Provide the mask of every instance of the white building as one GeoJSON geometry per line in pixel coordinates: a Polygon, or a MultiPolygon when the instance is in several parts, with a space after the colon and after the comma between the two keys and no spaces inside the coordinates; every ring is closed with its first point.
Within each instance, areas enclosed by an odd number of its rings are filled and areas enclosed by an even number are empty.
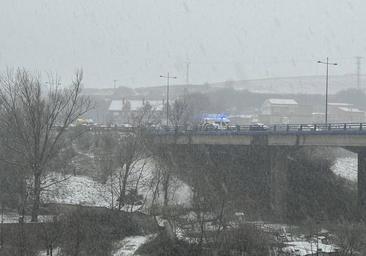
{"type": "MultiPolygon", "coordinates": [[[[358,123],[365,122],[366,118],[366,114],[365,111],[363,111],[357,108],[355,108],[353,104],[347,103],[328,103],[328,122],[331,123],[358,123]]],[[[313,113],[313,122],[316,123],[321,123],[325,122],[325,113],[313,113]]]]}
{"type": "Polygon", "coordinates": [[[274,115],[287,116],[292,115],[297,112],[296,111],[298,107],[298,103],[293,99],[277,99],[271,98],[273,99],[269,99],[265,100],[262,106],[262,114],[267,115],[274,115]]]}
{"type": "Polygon", "coordinates": [[[131,114],[133,114],[140,110],[145,106],[149,104],[155,112],[161,112],[163,111],[164,103],[163,101],[149,100],[129,100],[124,99],[120,100],[112,100],[109,106],[108,111],[110,114],[110,121],[115,124],[126,123],[128,123],[131,116],[131,114]]]}
{"type": "Polygon", "coordinates": [[[261,122],[269,124],[283,124],[299,122],[306,122],[306,116],[311,114],[304,114],[304,108],[297,103],[294,99],[268,99],[263,102],[262,108],[262,112],[259,118],[261,122]]]}

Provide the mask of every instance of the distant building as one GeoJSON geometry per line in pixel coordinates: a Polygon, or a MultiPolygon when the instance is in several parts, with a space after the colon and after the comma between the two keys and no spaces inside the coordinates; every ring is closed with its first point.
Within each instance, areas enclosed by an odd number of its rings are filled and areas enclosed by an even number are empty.
{"type": "Polygon", "coordinates": [[[284,123],[289,123],[292,117],[296,114],[298,107],[298,103],[293,99],[277,99],[271,98],[273,99],[269,99],[265,100],[262,106],[261,111],[259,118],[261,122],[269,124],[272,124],[277,123],[275,124],[284,123]]]}
{"type": "Polygon", "coordinates": [[[329,103],[328,106],[328,118],[329,122],[342,122],[340,123],[364,122],[365,120],[365,111],[363,111],[357,108],[355,108],[353,104],[345,103],[329,103]]]}
{"type": "Polygon", "coordinates": [[[109,117],[109,121],[112,123],[117,124],[124,123],[128,118],[128,112],[125,100],[112,100],[110,104],[108,109],[109,117]]]}
{"type": "MultiPolygon", "coordinates": [[[[331,123],[358,123],[365,122],[366,118],[366,114],[365,111],[363,111],[357,108],[355,108],[353,104],[347,103],[328,103],[328,122],[331,123]]],[[[323,112],[321,113],[313,113],[313,122],[316,123],[324,123],[325,121],[325,113],[323,112]]]]}
{"type": "Polygon", "coordinates": [[[295,114],[298,106],[298,103],[293,99],[268,99],[266,100],[265,100],[262,106],[262,114],[266,115],[270,115],[287,116],[295,114]]]}
{"type": "Polygon", "coordinates": [[[364,122],[365,120],[365,112],[357,108],[350,107],[352,108],[344,107],[339,107],[337,110],[336,115],[337,119],[334,121],[340,121],[349,123],[360,122],[364,122]]]}
{"type": "Polygon", "coordinates": [[[110,118],[109,118],[111,123],[115,124],[130,123],[130,118],[137,112],[142,109],[145,105],[149,104],[155,112],[162,112],[163,110],[164,105],[164,101],[149,100],[141,99],[143,100],[131,100],[123,99],[121,100],[112,100],[109,106],[108,110],[110,118]]]}
{"type": "Polygon", "coordinates": [[[275,99],[273,98],[265,100],[263,104],[261,109],[261,113],[259,116],[260,121],[264,123],[271,124],[278,124],[299,123],[308,123],[312,122],[312,117],[313,107],[312,105],[298,104],[297,100],[291,99],[275,99]]]}
{"type": "Polygon", "coordinates": [[[312,123],[324,123],[325,121],[325,113],[323,112],[313,112],[312,115],[312,123]]]}
{"type": "Polygon", "coordinates": [[[337,119],[336,115],[338,111],[339,108],[353,108],[354,106],[353,104],[347,103],[340,103],[328,102],[328,119],[337,119]]]}

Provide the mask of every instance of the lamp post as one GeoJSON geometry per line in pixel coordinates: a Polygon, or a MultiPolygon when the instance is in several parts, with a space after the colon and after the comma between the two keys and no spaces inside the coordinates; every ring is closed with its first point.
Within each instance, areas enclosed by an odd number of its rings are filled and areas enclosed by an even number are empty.
{"type": "Polygon", "coordinates": [[[320,64],[325,64],[326,66],[326,93],[325,112],[325,124],[329,123],[328,122],[328,88],[329,72],[329,65],[332,65],[335,66],[339,64],[335,63],[331,63],[330,64],[329,59],[327,56],[326,61],[327,62],[321,61],[316,62],[320,64]]]}
{"type": "Polygon", "coordinates": [[[167,128],[169,124],[169,87],[170,79],[177,79],[177,77],[175,76],[170,76],[170,75],[169,71],[166,76],[162,75],[159,76],[162,78],[166,78],[167,80],[167,88],[166,95],[167,93],[166,98],[166,118],[167,118],[166,122],[167,128]]]}

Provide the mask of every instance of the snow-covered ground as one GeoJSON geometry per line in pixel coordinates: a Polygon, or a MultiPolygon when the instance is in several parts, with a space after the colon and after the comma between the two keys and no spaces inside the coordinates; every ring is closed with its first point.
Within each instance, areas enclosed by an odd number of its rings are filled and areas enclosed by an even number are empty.
{"type": "MultiPolygon", "coordinates": [[[[19,219],[20,215],[16,212],[6,212],[2,217],[3,222],[6,223],[19,223],[19,219]]],[[[50,222],[52,221],[54,216],[50,215],[39,215],[38,217],[38,221],[41,222],[50,222]]],[[[24,222],[30,222],[31,220],[31,216],[27,215],[28,216],[24,216],[24,222]]],[[[1,221],[1,217],[0,219],[1,221]]]]}
{"type": "MultiPolygon", "coordinates": [[[[59,255],[60,253],[60,248],[55,248],[54,250],[53,248],[52,254],[55,255],[59,255]]],[[[39,252],[38,256],[48,256],[47,251],[45,250],[43,250],[39,252]]]]}
{"type": "Polygon", "coordinates": [[[149,235],[147,236],[135,236],[127,237],[121,241],[115,244],[116,248],[117,248],[113,254],[111,255],[116,256],[133,256],[137,249],[142,245],[148,241],[149,241],[155,237],[155,235],[149,235]]]}
{"type": "Polygon", "coordinates": [[[286,247],[282,249],[284,251],[282,252],[291,253],[293,254],[291,255],[302,256],[314,254],[316,253],[318,249],[322,252],[330,253],[331,252],[335,252],[338,247],[331,245],[324,244],[320,241],[316,242],[316,241],[312,242],[306,241],[292,241],[294,242],[289,242],[285,243],[286,247]]]}
{"type": "MultiPolygon", "coordinates": [[[[113,256],[133,256],[138,248],[144,244],[145,243],[155,238],[156,237],[155,233],[150,235],[144,236],[133,236],[127,237],[120,241],[114,244],[115,250],[113,250],[112,255],[113,256]]],[[[38,256],[46,256],[47,252],[45,250],[41,250],[43,251],[39,252],[38,256]]],[[[55,248],[53,252],[54,255],[58,255],[58,254],[60,250],[59,248],[55,248]]]]}
{"type": "MultiPolygon", "coordinates": [[[[47,203],[54,203],[75,204],[79,205],[92,206],[109,207],[111,202],[111,196],[107,186],[95,181],[91,178],[84,176],[69,176],[67,179],[58,184],[54,186],[49,190],[43,192],[42,197],[43,201],[47,203]]],[[[58,179],[62,179],[61,177],[58,179]]]]}
{"type": "MultiPolygon", "coordinates": [[[[47,203],[57,203],[81,205],[88,206],[111,207],[112,197],[110,189],[110,180],[105,184],[98,182],[87,176],[69,176],[66,178],[56,174],[51,174],[58,179],[63,181],[47,190],[42,193],[42,200],[47,203]]],[[[170,196],[171,196],[170,200],[176,204],[185,205],[189,205],[190,202],[191,190],[189,186],[178,180],[174,180],[174,191],[171,191],[170,196]]],[[[148,173],[139,187],[139,191],[143,196],[149,202],[152,197],[152,191],[146,185],[151,174],[148,173]]],[[[114,195],[114,205],[116,205],[116,195],[114,195]]]]}
{"type": "MultiPolygon", "coordinates": [[[[97,182],[88,177],[84,176],[68,176],[67,179],[56,185],[49,188],[49,190],[43,191],[42,196],[42,201],[46,203],[59,203],[81,205],[87,206],[91,206],[110,207],[111,197],[109,192],[103,184],[97,182]]],[[[6,212],[4,216],[4,223],[18,223],[20,215],[16,212],[6,212]]],[[[39,216],[39,221],[42,222],[52,221],[53,216],[45,215],[39,216]]],[[[53,174],[53,178],[60,180],[66,179],[60,175],[53,174]]],[[[30,222],[30,216],[25,216],[24,222],[30,222]]]]}
{"type": "Polygon", "coordinates": [[[357,170],[358,166],[357,162],[357,158],[353,157],[341,157],[343,158],[338,158],[332,168],[333,172],[338,175],[352,181],[357,181],[357,170]]]}

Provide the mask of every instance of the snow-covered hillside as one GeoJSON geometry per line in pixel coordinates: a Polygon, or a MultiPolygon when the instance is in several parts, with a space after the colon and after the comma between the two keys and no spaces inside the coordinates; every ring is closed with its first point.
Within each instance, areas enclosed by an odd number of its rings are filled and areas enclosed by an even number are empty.
{"type": "Polygon", "coordinates": [[[92,206],[109,207],[111,200],[111,196],[106,186],[86,176],[70,176],[65,180],[55,186],[51,189],[44,192],[42,197],[45,203],[51,203],[79,204],[81,205],[92,206]]]}
{"type": "Polygon", "coordinates": [[[357,158],[351,157],[341,157],[343,158],[338,158],[332,168],[333,172],[338,175],[352,181],[357,181],[357,167],[358,169],[357,162],[357,158]]]}
{"type": "MultiPolygon", "coordinates": [[[[65,179],[65,180],[56,185],[51,187],[51,189],[44,191],[42,195],[42,200],[46,203],[59,203],[81,205],[88,206],[111,207],[112,197],[110,190],[110,183],[109,181],[105,184],[98,182],[87,176],[69,176],[65,178],[60,176],[56,178],[59,180],[65,179]]],[[[170,191],[171,201],[177,204],[189,205],[190,201],[191,188],[179,180],[174,180],[174,191],[170,191]]],[[[138,189],[148,203],[152,197],[152,190],[147,186],[142,186],[138,189]]],[[[114,205],[116,205],[116,195],[114,195],[114,205]]]]}
{"type": "MultiPolygon", "coordinates": [[[[43,193],[43,200],[46,202],[87,205],[88,206],[110,207],[112,200],[109,186],[98,182],[87,176],[69,176],[66,180],[56,186],[51,188],[43,193]]],[[[333,172],[338,175],[353,181],[357,181],[357,158],[351,157],[344,157],[342,158],[338,158],[332,168],[333,172]]],[[[179,204],[189,204],[190,196],[190,187],[179,181],[175,181],[176,186],[175,193],[172,193],[172,199],[179,204]]],[[[140,188],[142,193],[149,198],[149,191],[145,188],[140,188]]],[[[151,176],[151,172],[147,172],[147,176],[151,176]]],[[[58,178],[62,180],[62,177],[58,178]]]]}

